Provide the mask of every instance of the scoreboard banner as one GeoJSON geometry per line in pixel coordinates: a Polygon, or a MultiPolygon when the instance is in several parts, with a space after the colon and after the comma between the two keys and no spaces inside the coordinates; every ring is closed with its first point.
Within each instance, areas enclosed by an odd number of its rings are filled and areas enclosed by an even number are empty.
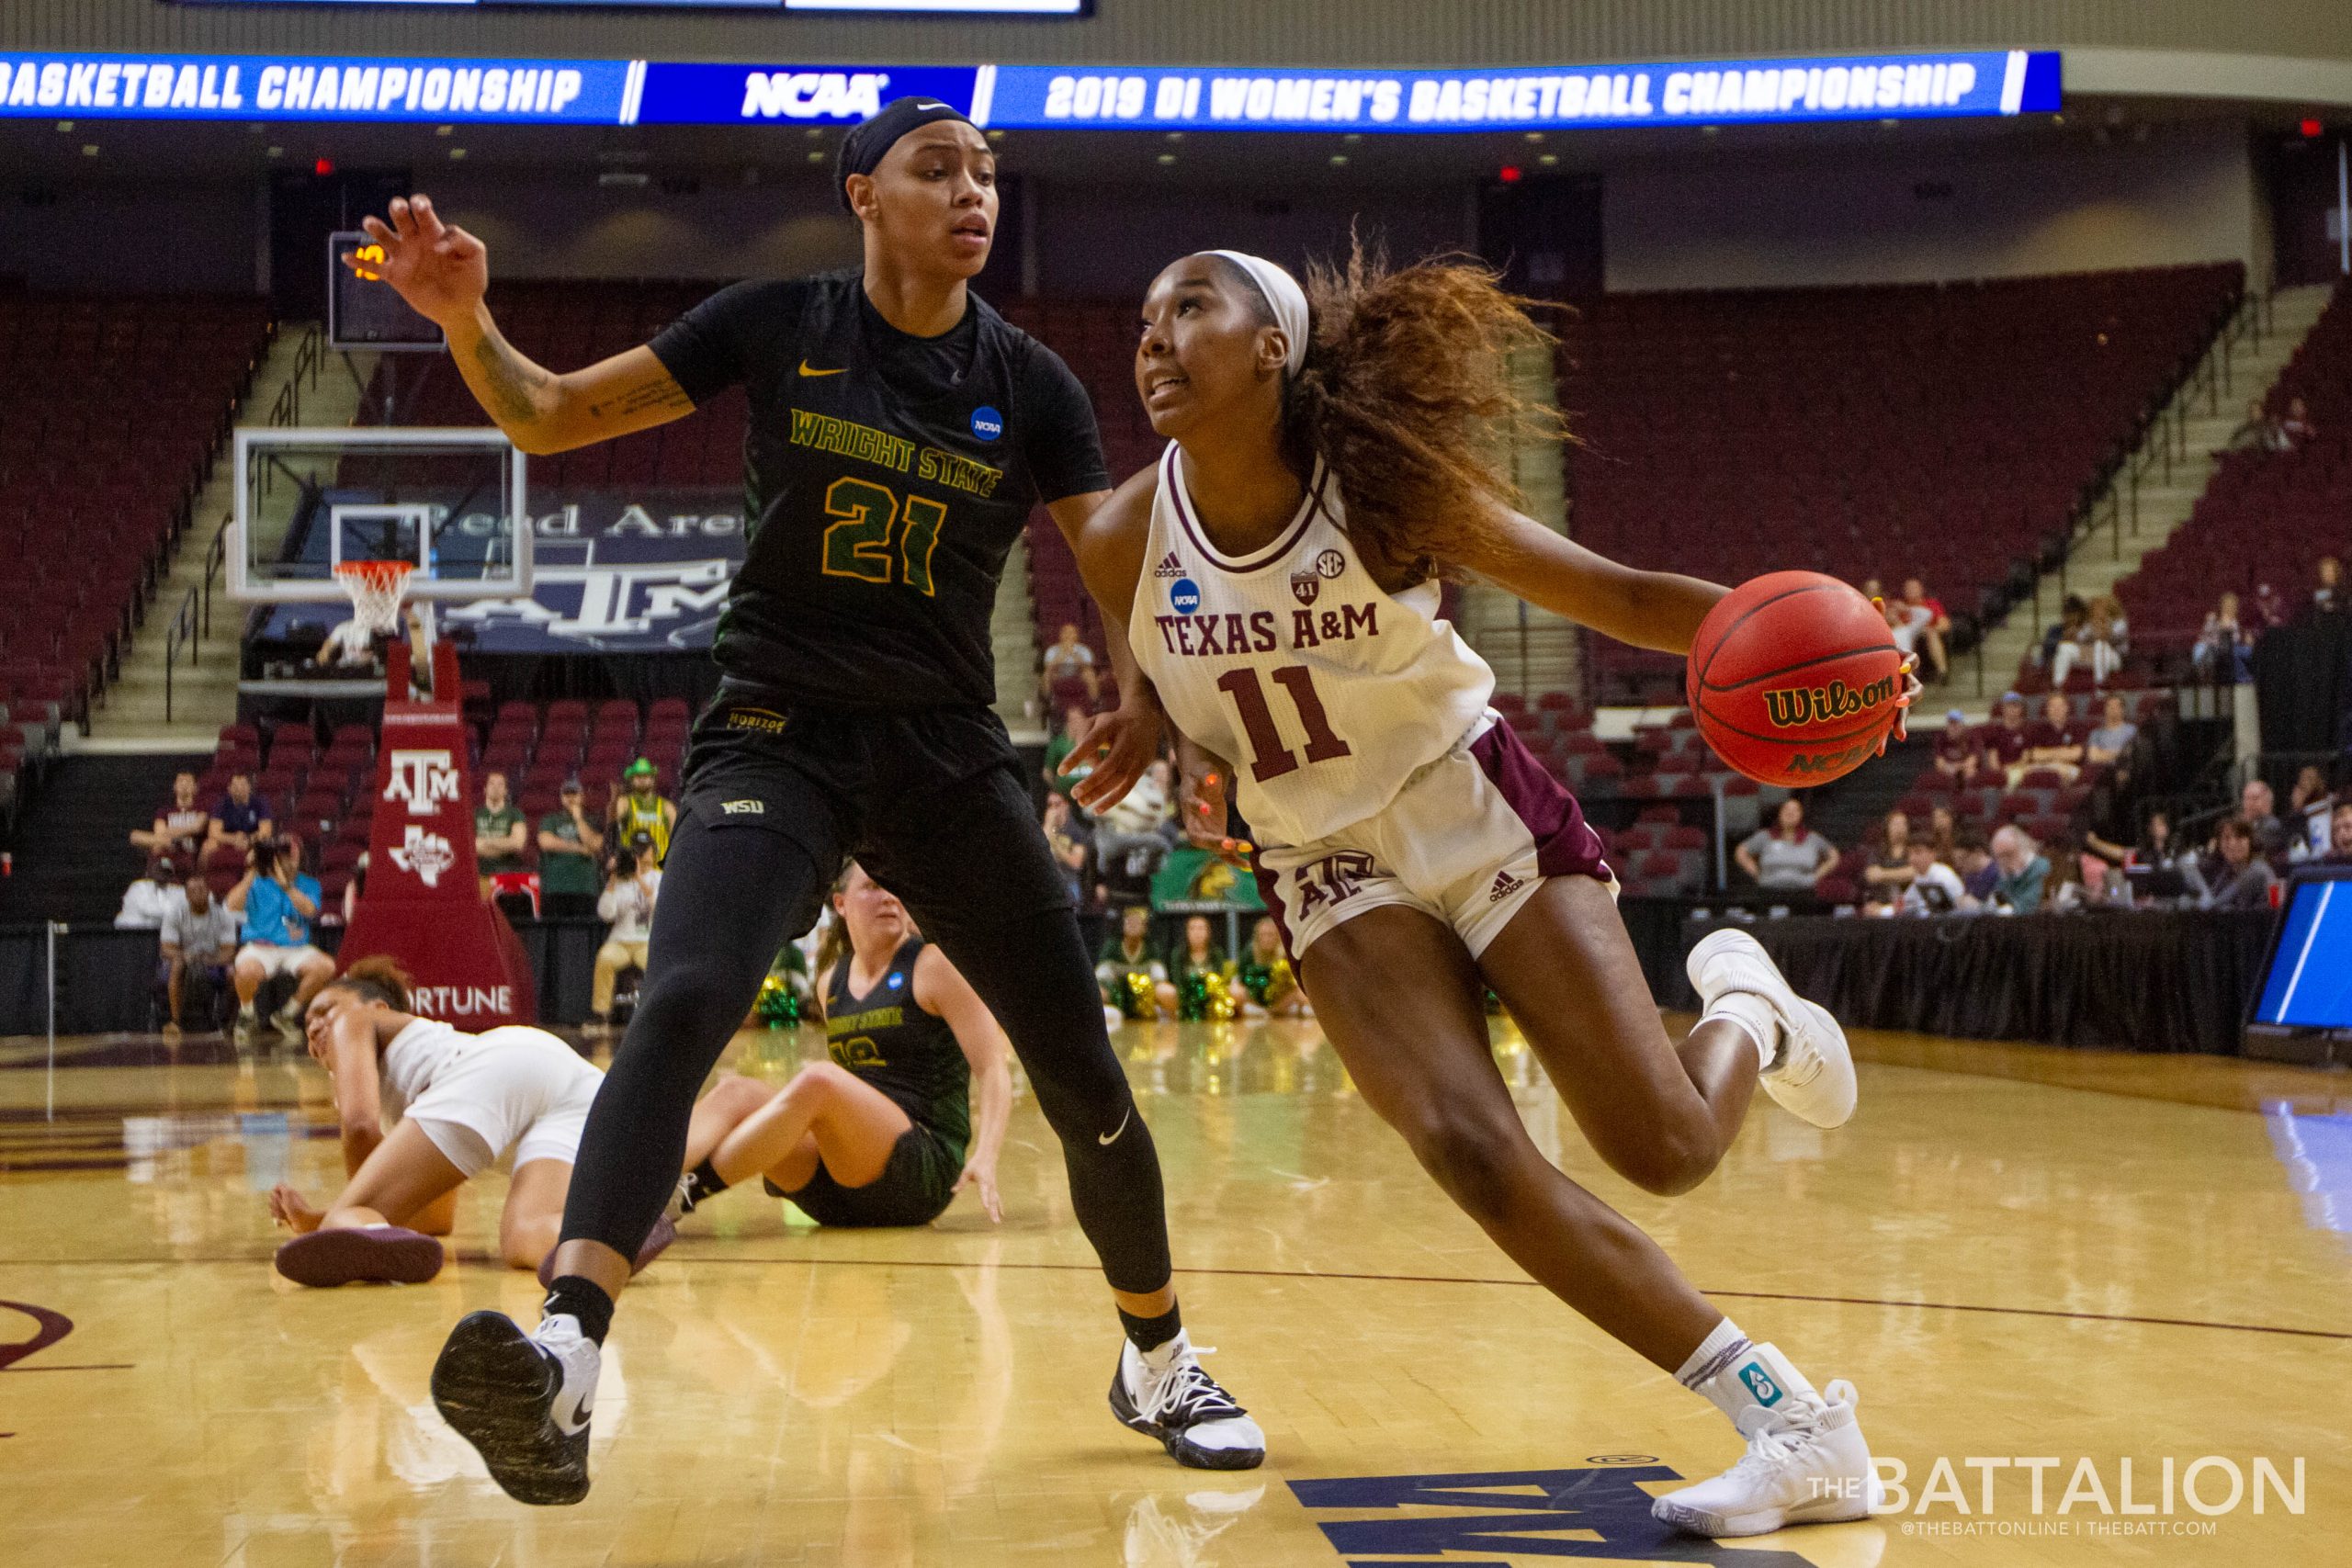
{"type": "Polygon", "coordinates": [[[0,117],[107,119],[518,123],[605,125],[628,122],[630,86],[643,78],[644,63],[621,61],[343,58],[287,56],[0,54],[0,117]]]}
{"type": "Polygon", "coordinates": [[[1006,129],[1102,129],[1432,133],[1638,125],[1771,123],[2002,116],[2054,111],[2062,106],[2061,57],[2054,51],[2009,51],[1781,60],[1434,71],[1147,69],[978,65],[864,66],[614,61],[39,54],[0,54],[0,116],[37,118],[585,124],[853,124],[895,96],[916,94],[951,103],[983,126],[1006,129]]]}

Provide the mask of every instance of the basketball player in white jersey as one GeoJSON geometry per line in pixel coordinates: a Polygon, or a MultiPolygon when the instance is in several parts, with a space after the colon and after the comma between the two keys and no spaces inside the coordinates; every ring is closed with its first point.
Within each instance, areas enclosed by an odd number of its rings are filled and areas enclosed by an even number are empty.
{"type": "Polygon", "coordinates": [[[1653,1193],[1681,1193],[1709,1175],[1737,1132],[1757,1083],[1808,1122],[1834,1128],[1854,1110],[1856,1077],[1842,1031],[1826,1010],[1795,996],[1755,941],[1735,931],[1707,937],[1689,959],[1705,1013],[1679,1045],[1668,1041],[1613,902],[1614,882],[1577,806],[1488,707],[1492,672],[1438,615],[1441,574],[1475,574],[1623,642],[1681,654],[1723,587],[1609,563],[1519,513],[1492,462],[1498,426],[1558,421],[1517,400],[1502,373],[1505,351],[1543,336],[1482,272],[1431,265],[1389,273],[1357,257],[1344,275],[1317,276],[1315,311],[1290,274],[1258,258],[1217,251],[1183,258],[1159,276],[1144,305],[1136,387],[1167,453],[1117,491],[1081,535],[1081,570],[1107,613],[1125,615],[1129,641],[1186,745],[1188,832],[1227,852],[1225,776],[1259,840],[1256,873],[1317,1016],[1361,1090],[1467,1213],[1553,1293],[1723,1410],[1750,1444],[1734,1471],[1658,1500],[1660,1519],[1714,1536],[1861,1516],[1875,1485],[1849,1383],[1816,1391],[1773,1346],[1751,1342],[1634,1225],[1544,1160],[1526,1132],[1491,1055],[1481,999],[1490,986],[1513,1014],[1594,1148],[1620,1173],[1653,1193]]]}
{"type": "MultiPolygon", "coordinates": [[[[412,980],[389,956],[361,959],[311,998],[305,1020],[310,1050],[330,1071],[349,1180],[325,1210],[316,1208],[291,1185],[277,1185],[268,1200],[275,1221],[299,1233],[276,1253],[277,1271],[300,1284],[321,1287],[356,1282],[424,1282],[440,1270],[458,1189],[512,1149],[513,1173],[500,1224],[499,1254],[510,1268],[536,1269],[556,1245],[580,1134],[604,1075],[562,1041],[538,1029],[513,1025],[472,1035],[412,1012],[412,980]]],[[[636,1260],[640,1269],[675,1236],[674,1226],[658,1224],[636,1260]]]]}

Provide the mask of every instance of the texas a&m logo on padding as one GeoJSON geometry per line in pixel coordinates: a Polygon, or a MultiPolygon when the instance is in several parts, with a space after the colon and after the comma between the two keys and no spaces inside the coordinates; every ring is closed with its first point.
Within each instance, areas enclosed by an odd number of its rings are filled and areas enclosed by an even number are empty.
{"type": "Polygon", "coordinates": [[[455,863],[456,852],[449,840],[415,824],[407,824],[402,844],[390,851],[390,858],[400,870],[415,874],[426,888],[436,887],[443,874],[455,863]]]}
{"type": "Polygon", "coordinates": [[[411,816],[433,816],[443,805],[456,805],[459,796],[459,776],[448,750],[395,750],[391,752],[388,770],[389,779],[382,799],[390,802],[405,802],[411,816]]]}

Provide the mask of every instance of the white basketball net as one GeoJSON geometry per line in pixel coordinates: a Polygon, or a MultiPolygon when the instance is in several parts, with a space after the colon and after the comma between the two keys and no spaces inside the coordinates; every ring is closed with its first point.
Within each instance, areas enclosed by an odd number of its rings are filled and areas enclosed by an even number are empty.
{"type": "Polygon", "coordinates": [[[408,578],[415,569],[413,563],[391,560],[369,560],[339,563],[334,572],[353,604],[355,619],[377,636],[396,634],[401,625],[401,606],[408,578]]]}

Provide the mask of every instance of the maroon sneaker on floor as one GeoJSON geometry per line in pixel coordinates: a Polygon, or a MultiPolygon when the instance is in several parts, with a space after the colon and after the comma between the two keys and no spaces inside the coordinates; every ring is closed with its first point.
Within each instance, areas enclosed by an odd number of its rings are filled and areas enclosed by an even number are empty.
{"type": "Polygon", "coordinates": [[[274,1257],[277,1272],[300,1285],[325,1288],[357,1282],[391,1283],[422,1283],[432,1280],[443,1265],[445,1252],[439,1240],[401,1227],[387,1225],[363,1228],[321,1229],[283,1242],[274,1257]]]}
{"type": "MultiPolygon", "coordinates": [[[[658,1218],[634,1259],[631,1270],[631,1278],[640,1273],[677,1239],[677,1232],[673,1222],[666,1214],[658,1218]]],[[[551,1288],[554,1279],[552,1265],[554,1254],[551,1250],[537,1268],[537,1276],[543,1288],[551,1288]]]]}

